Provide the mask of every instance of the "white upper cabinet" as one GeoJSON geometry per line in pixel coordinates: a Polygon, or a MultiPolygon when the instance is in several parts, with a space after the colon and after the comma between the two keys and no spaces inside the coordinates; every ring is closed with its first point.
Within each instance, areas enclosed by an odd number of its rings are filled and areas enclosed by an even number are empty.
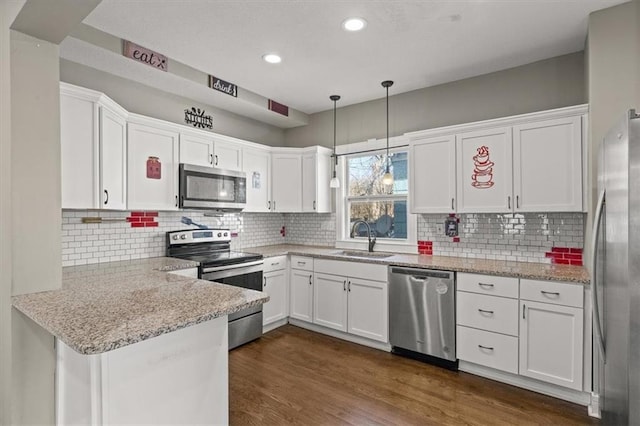
{"type": "Polygon", "coordinates": [[[513,128],[513,146],[515,211],[529,212],[580,211],[582,207],[582,140],[581,117],[569,117],[518,125],[513,128]]]}
{"type": "Polygon", "coordinates": [[[245,148],[242,154],[243,165],[242,170],[246,175],[247,183],[246,187],[247,195],[247,203],[244,212],[271,212],[271,156],[269,152],[264,150],[245,148]]]}
{"type": "Polygon", "coordinates": [[[218,136],[214,140],[213,166],[221,169],[238,171],[242,170],[242,146],[231,141],[221,140],[218,136]]]}
{"type": "Polygon", "coordinates": [[[440,137],[428,138],[411,138],[410,145],[410,200],[412,213],[450,213],[455,212],[456,190],[456,144],[454,135],[444,135],[440,137]]]}
{"type": "Polygon", "coordinates": [[[302,209],[302,158],[300,154],[296,153],[274,153],[272,156],[272,197],[271,210],[275,212],[300,212],[302,209]]]}
{"type": "Polygon", "coordinates": [[[127,123],[124,115],[116,111],[105,106],[101,106],[99,114],[100,120],[100,179],[103,198],[101,207],[107,209],[112,209],[125,210],[127,206],[127,181],[126,177],[127,151],[127,123]]]}
{"type": "Polygon", "coordinates": [[[212,167],[214,163],[214,142],[212,137],[207,137],[204,135],[186,132],[180,132],[179,151],[179,159],[180,163],[192,164],[195,165],[212,167]]]}
{"type": "Polygon", "coordinates": [[[506,127],[463,133],[456,136],[457,166],[457,188],[458,200],[457,211],[461,213],[488,213],[511,212],[513,208],[512,195],[513,191],[512,182],[512,141],[511,128],[506,127]]]}
{"type": "Polygon", "coordinates": [[[139,117],[136,122],[129,122],[128,127],[128,205],[130,209],[153,210],[178,210],[178,176],[179,154],[179,131],[164,123],[139,117]]]}
{"type": "Polygon", "coordinates": [[[330,153],[323,148],[317,147],[317,152],[302,154],[302,212],[310,212],[325,213],[331,211],[330,194],[329,182],[330,180],[330,153]]]}
{"type": "Polygon", "coordinates": [[[126,122],[127,112],[101,93],[67,84],[61,82],[60,111],[62,208],[83,209],[126,209],[126,122]]]}

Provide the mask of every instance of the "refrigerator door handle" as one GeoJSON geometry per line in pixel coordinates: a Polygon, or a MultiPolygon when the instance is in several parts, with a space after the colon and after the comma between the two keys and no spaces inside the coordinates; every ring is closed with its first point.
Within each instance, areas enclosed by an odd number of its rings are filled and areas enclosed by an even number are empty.
{"type": "Polygon", "coordinates": [[[591,295],[595,324],[595,334],[603,361],[606,363],[604,339],[602,328],[600,322],[600,312],[597,294],[598,290],[597,271],[597,260],[598,262],[597,252],[599,240],[599,234],[602,215],[605,202],[605,190],[602,190],[599,195],[595,213],[591,243],[592,253],[591,260],[592,282],[591,295]]]}

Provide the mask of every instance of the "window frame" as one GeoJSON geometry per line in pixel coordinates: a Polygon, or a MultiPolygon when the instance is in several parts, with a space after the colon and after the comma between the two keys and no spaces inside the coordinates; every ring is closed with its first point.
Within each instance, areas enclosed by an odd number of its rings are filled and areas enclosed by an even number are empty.
{"type": "MultiPolygon", "coordinates": [[[[377,238],[374,251],[391,251],[407,253],[417,253],[417,215],[410,213],[410,182],[408,182],[407,194],[398,194],[362,196],[348,196],[347,167],[347,159],[352,157],[381,154],[385,154],[386,148],[386,140],[377,140],[373,139],[366,142],[338,146],[336,150],[338,157],[337,175],[340,180],[341,186],[335,191],[336,213],[336,248],[367,250],[368,239],[364,237],[358,237],[350,238],[349,220],[350,204],[354,199],[365,202],[369,201],[406,200],[407,206],[407,239],[377,238]]],[[[410,168],[408,138],[400,136],[389,139],[389,149],[390,153],[399,152],[407,152],[407,168],[410,168]]],[[[407,170],[407,176],[410,176],[410,170],[407,170]]]]}

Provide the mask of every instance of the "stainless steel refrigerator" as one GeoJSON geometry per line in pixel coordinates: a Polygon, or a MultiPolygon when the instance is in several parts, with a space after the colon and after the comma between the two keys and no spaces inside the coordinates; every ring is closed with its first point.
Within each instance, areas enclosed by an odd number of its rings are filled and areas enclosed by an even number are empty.
{"type": "Polygon", "coordinates": [[[605,138],[599,153],[598,182],[598,199],[594,223],[592,270],[593,274],[592,287],[594,327],[594,352],[595,392],[599,393],[603,424],[616,425],[640,425],[640,117],[632,109],[610,130],[605,138]]]}

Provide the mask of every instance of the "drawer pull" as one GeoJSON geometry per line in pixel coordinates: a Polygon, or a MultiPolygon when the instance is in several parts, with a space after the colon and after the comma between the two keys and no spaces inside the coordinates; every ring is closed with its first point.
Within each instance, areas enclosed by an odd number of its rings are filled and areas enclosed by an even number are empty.
{"type": "Polygon", "coordinates": [[[492,347],[487,347],[482,345],[478,345],[479,348],[485,350],[492,351],[495,349],[492,347]]]}
{"type": "Polygon", "coordinates": [[[494,286],[494,284],[484,283],[479,282],[478,284],[480,287],[487,288],[493,288],[494,286]]]}
{"type": "Polygon", "coordinates": [[[494,314],[494,311],[485,310],[481,309],[478,309],[478,310],[481,314],[485,314],[492,315],[494,314]]]}
{"type": "Polygon", "coordinates": [[[553,296],[557,297],[561,295],[560,294],[559,292],[550,292],[541,290],[541,293],[546,296],[553,296]]]}
{"type": "Polygon", "coordinates": [[[272,265],[270,266],[275,266],[279,265],[279,262],[275,262],[270,264],[272,265]]]}
{"type": "Polygon", "coordinates": [[[304,262],[298,261],[297,264],[300,265],[306,265],[306,262],[304,262]]]}

